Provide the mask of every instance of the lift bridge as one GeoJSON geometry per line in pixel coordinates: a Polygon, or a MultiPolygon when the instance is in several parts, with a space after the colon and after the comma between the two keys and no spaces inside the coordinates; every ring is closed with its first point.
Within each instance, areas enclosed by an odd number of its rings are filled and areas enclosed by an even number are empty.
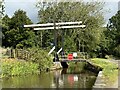
{"type": "MultiPolygon", "coordinates": [[[[84,25],[83,26],[82,21],[78,21],[76,22],[66,22],[54,23],[56,22],[52,23],[40,24],[38,24],[24,25],[24,28],[31,28],[31,27],[35,30],[54,30],[54,44],[53,48],[49,51],[48,55],[50,55],[55,49],[54,59],[53,60],[54,62],[59,61],[58,53],[59,54],[62,50],[62,57],[64,57],[64,51],[63,46],[64,48],[63,42],[63,34],[62,36],[62,48],[61,46],[60,50],[57,51],[57,47],[56,49],[57,45],[57,34],[56,33],[58,29],[62,30],[62,34],[64,33],[64,29],[77,28],[85,28],[86,25],[84,25]]],[[[81,63],[81,61],[85,62],[87,61],[83,59],[83,60],[78,59],[68,60],[68,58],[63,58],[65,59],[60,60],[61,62],[76,61],[80,61],[81,63]]]]}

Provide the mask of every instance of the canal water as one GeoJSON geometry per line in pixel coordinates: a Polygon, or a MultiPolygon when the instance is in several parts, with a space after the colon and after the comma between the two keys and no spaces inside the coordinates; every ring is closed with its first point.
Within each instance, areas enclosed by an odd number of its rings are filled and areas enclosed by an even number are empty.
{"type": "Polygon", "coordinates": [[[96,74],[92,72],[85,70],[79,69],[75,69],[75,67],[73,71],[73,68],[64,68],[64,69],[49,71],[51,72],[44,72],[38,75],[30,75],[18,77],[14,76],[15,77],[4,78],[1,80],[2,86],[2,88],[92,88],[93,84],[94,85],[96,78],[96,74]]]}

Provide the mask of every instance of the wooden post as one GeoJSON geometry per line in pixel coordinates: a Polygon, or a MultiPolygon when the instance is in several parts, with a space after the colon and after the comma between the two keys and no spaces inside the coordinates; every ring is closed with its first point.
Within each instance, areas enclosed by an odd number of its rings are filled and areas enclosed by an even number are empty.
{"type": "Polygon", "coordinates": [[[13,49],[13,57],[14,59],[16,55],[15,54],[15,49],[13,49]]]}
{"type": "Polygon", "coordinates": [[[19,60],[19,49],[17,49],[17,57],[19,60]]]}
{"type": "Polygon", "coordinates": [[[11,59],[11,48],[10,47],[9,53],[10,55],[9,55],[11,59]]]}
{"type": "Polygon", "coordinates": [[[18,53],[16,48],[15,50],[15,57],[16,59],[18,57],[18,53]]]}
{"type": "Polygon", "coordinates": [[[41,49],[42,47],[42,31],[41,33],[41,49]]]}
{"type": "Polygon", "coordinates": [[[30,59],[29,58],[29,53],[28,50],[26,54],[27,56],[26,60],[30,59]]]}
{"type": "Polygon", "coordinates": [[[21,51],[22,55],[21,59],[23,59],[24,55],[24,51],[22,49],[21,51]]]}
{"type": "Polygon", "coordinates": [[[22,50],[23,51],[23,55],[22,59],[25,59],[25,52],[26,51],[22,50]]]}

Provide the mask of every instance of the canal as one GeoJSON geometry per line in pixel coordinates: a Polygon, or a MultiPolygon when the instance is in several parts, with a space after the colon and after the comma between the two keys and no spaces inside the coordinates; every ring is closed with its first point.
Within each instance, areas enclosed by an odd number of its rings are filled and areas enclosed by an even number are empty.
{"type": "Polygon", "coordinates": [[[43,72],[37,75],[28,75],[19,77],[17,76],[12,77],[4,78],[1,80],[2,86],[2,88],[92,88],[93,84],[94,85],[96,78],[96,74],[92,72],[79,67],[75,68],[77,67],[71,67],[67,68],[56,70],[51,71],[47,72],[43,72]]]}

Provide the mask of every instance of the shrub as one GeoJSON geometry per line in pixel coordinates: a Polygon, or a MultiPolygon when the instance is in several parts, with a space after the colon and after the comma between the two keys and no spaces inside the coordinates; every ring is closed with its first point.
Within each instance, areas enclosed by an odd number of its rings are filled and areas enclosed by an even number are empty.
{"type": "Polygon", "coordinates": [[[28,49],[30,56],[31,57],[27,60],[38,63],[39,64],[39,68],[41,71],[45,71],[46,69],[51,67],[52,66],[53,58],[53,57],[49,55],[48,57],[48,52],[45,50],[39,48],[33,47],[35,48],[30,48],[28,49]]]}
{"type": "Polygon", "coordinates": [[[38,67],[39,65],[35,63],[29,62],[24,61],[20,60],[19,61],[15,59],[3,59],[1,60],[2,66],[1,64],[2,70],[1,76],[3,77],[10,76],[17,76],[29,74],[37,74],[39,72],[38,67]]]}

